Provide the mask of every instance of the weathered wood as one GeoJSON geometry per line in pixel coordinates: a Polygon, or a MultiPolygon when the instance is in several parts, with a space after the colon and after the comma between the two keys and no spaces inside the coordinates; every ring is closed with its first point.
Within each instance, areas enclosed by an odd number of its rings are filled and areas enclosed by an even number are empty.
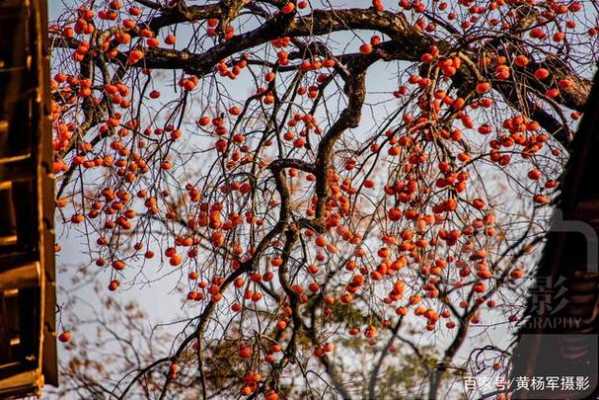
{"type": "Polygon", "coordinates": [[[53,216],[54,208],[54,181],[51,173],[52,147],[50,112],[49,58],[47,36],[47,13],[45,0],[5,0],[0,3],[0,224],[0,338],[0,398],[21,397],[39,392],[45,383],[57,385],[56,335],[55,330],[55,286],[53,216]]]}

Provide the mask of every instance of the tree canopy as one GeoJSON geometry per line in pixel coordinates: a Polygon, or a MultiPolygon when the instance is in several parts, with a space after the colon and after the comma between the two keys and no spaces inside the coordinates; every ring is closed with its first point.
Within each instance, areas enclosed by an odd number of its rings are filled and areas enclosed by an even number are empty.
{"type": "MultiPolygon", "coordinates": [[[[62,4],[51,26],[54,168],[57,179],[56,201],[61,227],[57,248],[59,260],[76,259],[80,268],[62,268],[66,283],[61,310],[64,350],[62,394],[90,398],[196,398],[333,399],[462,398],[467,395],[461,380],[468,376],[505,377],[509,368],[510,334],[521,320],[527,286],[535,266],[576,123],[584,109],[597,59],[597,3],[580,1],[458,0],[348,2],[267,0],[225,0],[219,1],[101,0],[62,4]],[[163,318],[171,331],[146,326],[144,310],[175,296],[183,304],[163,318]],[[95,288],[103,306],[90,315],[78,313],[74,298],[84,285],[95,288]],[[127,305],[121,296],[152,282],[153,296],[127,305]],[[60,249],[84,238],[76,256],[60,249]],[[175,275],[173,285],[159,282],[175,275]]],[[[507,396],[493,384],[477,387],[479,395],[507,396]]]]}

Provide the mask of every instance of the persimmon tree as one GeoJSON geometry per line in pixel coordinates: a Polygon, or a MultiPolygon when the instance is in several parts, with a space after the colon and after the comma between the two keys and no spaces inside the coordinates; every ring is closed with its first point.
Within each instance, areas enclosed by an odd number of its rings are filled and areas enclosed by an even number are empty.
{"type": "Polygon", "coordinates": [[[74,354],[64,371],[63,392],[101,398],[344,398],[450,398],[463,392],[459,377],[487,370],[507,374],[510,349],[480,337],[492,326],[518,323],[527,281],[532,271],[575,123],[590,91],[598,32],[596,3],[576,1],[411,1],[338,4],[327,2],[261,0],[186,1],[114,0],[78,2],[64,8],[49,29],[53,60],[54,171],[57,177],[56,202],[64,240],[83,236],[87,267],[61,272],[89,283],[102,283],[98,296],[110,296],[96,318],[70,315],[71,309],[63,306],[61,339],[74,354]],[[185,294],[162,287],[153,297],[181,296],[188,317],[177,335],[154,337],[134,323],[142,314],[114,305],[122,291],[148,280],[149,270],[178,275],[185,294]],[[123,346],[107,358],[91,351],[102,343],[79,335],[77,328],[91,323],[123,346]]]}

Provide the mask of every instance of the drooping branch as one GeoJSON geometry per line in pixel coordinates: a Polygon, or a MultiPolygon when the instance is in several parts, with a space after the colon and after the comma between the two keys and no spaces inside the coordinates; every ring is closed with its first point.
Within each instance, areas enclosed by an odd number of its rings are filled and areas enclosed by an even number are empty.
{"type": "MultiPolygon", "coordinates": [[[[334,32],[359,29],[377,31],[389,36],[391,40],[381,44],[370,57],[372,63],[378,59],[388,61],[397,60],[418,61],[421,54],[434,44],[443,49],[452,49],[453,45],[449,42],[436,40],[429,34],[418,29],[407,21],[403,14],[386,11],[380,12],[373,9],[355,9],[315,10],[309,15],[297,18],[292,15],[278,14],[253,30],[237,35],[231,40],[220,43],[201,53],[192,53],[188,51],[162,48],[147,48],[144,52],[144,60],[135,66],[153,69],[181,69],[185,72],[199,76],[203,76],[211,72],[216,64],[223,59],[264,44],[281,36],[300,37],[317,36],[334,32]]],[[[544,92],[544,85],[533,77],[533,72],[538,68],[549,68],[553,73],[553,81],[568,80],[571,84],[560,88],[560,96],[555,99],[556,103],[573,110],[582,111],[590,91],[591,83],[588,79],[581,78],[566,65],[553,59],[548,59],[542,62],[532,63],[524,70],[515,69],[514,73],[518,74],[517,80],[524,82],[528,86],[544,92]]],[[[221,11],[218,5],[178,7],[162,11],[159,16],[152,18],[149,24],[154,29],[182,22],[199,20],[218,17],[221,11]]],[[[557,140],[566,146],[570,136],[567,128],[544,110],[542,106],[527,100],[527,104],[531,117],[536,119],[547,131],[555,134],[557,140]]],[[[509,84],[500,84],[496,88],[516,110],[522,107],[509,84]]],[[[476,82],[476,77],[464,65],[456,77],[461,81],[476,82]]],[[[126,64],[127,53],[122,53],[111,61],[126,64]]],[[[474,52],[470,54],[474,64],[478,64],[481,53],[474,52]]],[[[338,59],[345,61],[356,56],[342,55],[338,59]]],[[[68,42],[67,46],[74,49],[79,45],[75,42],[68,42]]],[[[492,71],[487,79],[494,80],[492,71]]],[[[58,39],[58,43],[63,43],[62,39],[58,39]]]]}

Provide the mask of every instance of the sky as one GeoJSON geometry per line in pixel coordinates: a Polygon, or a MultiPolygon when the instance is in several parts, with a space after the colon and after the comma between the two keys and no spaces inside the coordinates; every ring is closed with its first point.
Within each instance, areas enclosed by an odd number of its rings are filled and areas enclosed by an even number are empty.
{"type": "MultiPolygon", "coordinates": [[[[59,288],[59,305],[63,307],[63,312],[76,314],[83,320],[92,318],[97,310],[101,309],[103,299],[98,297],[91,284],[82,286],[77,282],[72,282],[72,276],[80,275],[75,272],[83,265],[91,270],[95,269],[86,253],[87,245],[83,233],[71,229],[64,230],[60,222],[60,215],[57,215],[57,241],[63,246],[56,259],[59,270],[58,278],[59,288]],[[74,304],[67,302],[74,295],[81,300],[74,304]]],[[[134,301],[140,303],[147,314],[145,322],[149,328],[157,324],[178,320],[189,311],[193,315],[199,313],[198,309],[182,309],[181,302],[182,294],[173,292],[181,280],[183,273],[170,270],[168,266],[163,267],[153,264],[144,266],[144,283],[122,288],[111,294],[104,288],[103,293],[108,296],[116,296],[121,302],[134,301]]],[[[388,92],[394,90],[398,86],[396,75],[398,64],[378,63],[369,70],[367,85],[369,94],[360,129],[367,131],[374,128],[380,121],[380,115],[387,115],[393,105],[380,102],[389,99],[388,92]]],[[[480,342],[506,343],[512,340],[504,324],[488,329],[473,328],[473,332],[480,330],[480,342]]],[[[334,36],[339,50],[346,48],[356,52],[361,43],[353,34],[343,33],[334,36]]],[[[241,99],[252,90],[252,85],[247,78],[228,83],[231,92],[241,99]]],[[[424,336],[415,338],[423,344],[446,344],[451,338],[447,335],[424,336]]],[[[49,0],[50,19],[54,20],[65,6],[60,0],[49,0]]],[[[340,2],[333,2],[336,7],[367,7],[364,2],[352,1],[340,2]]],[[[77,333],[82,336],[95,334],[91,325],[77,333]]],[[[69,355],[69,351],[59,344],[59,357],[66,359],[69,355]]],[[[109,277],[105,273],[98,281],[105,287],[108,283],[109,277]]],[[[179,42],[185,42],[185,28],[178,33],[179,42]]],[[[166,329],[175,333],[180,329],[180,325],[174,325],[166,329]]],[[[500,181],[496,187],[498,194],[505,190],[500,181]]],[[[171,90],[166,86],[159,88],[166,93],[171,90]]],[[[65,324],[64,329],[78,329],[65,324]]],[[[369,38],[365,33],[361,32],[364,38],[369,38]]],[[[488,172],[492,177],[494,172],[488,172]]],[[[472,350],[467,347],[466,352],[472,350]]]]}

